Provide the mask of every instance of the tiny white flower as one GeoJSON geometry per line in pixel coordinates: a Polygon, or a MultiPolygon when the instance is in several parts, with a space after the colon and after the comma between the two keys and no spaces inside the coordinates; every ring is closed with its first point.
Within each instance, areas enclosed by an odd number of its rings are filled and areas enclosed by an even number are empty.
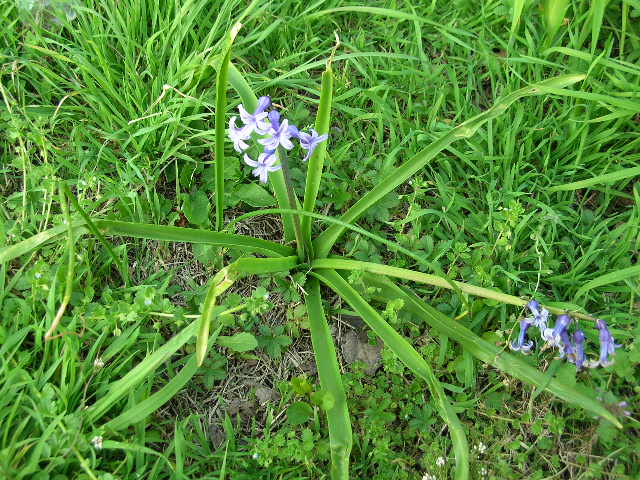
{"type": "Polygon", "coordinates": [[[487,447],[484,443],[480,442],[479,443],[476,447],[475,447],[478,451],[480,454],[484,454],[485,450],[486,452],[487,447]]]}
{"type": "Polygon", "coordinates": [[[102,357],[97,357],[94,361],[94,366],[96,369],[100,369],[104,367],[104,361],[100,358],[102,357]]]}
{"type": "Polygon", "coordinates": [[[483,477],[487,476],[488,472],[486,468],[484,467],[482,467],[480,471],[481,476],[483,476],[483,477]]]}
{"type": "Polygon", "coordinates": [[[436,465],[439,467],[443,467],[444,466],[446,462],[445,458],[441,457],[438,457],[436,461],[436,465]]]}
{"type": "Polygon", "coordinates": [[[95,436],[91,439],[91,443],[96,450],[101,450],[103,447],[103,437],[101,436],[95,436]]]}
{"type": "Polygon", "coordinates": [[[257,453],[253,453],[252,458],[254,460],[260,459],[258,458],[260,457],[259,453],[255,452],[257,453]]]}
{"type": "Polygon", "coordinates": [[[36,274],[34,275],[36,279],[40,279],[42,276],[43,275],[39,272],[36,272],[38,273],[34,273],[36,274]]]}
{"type": "Polygon", "coordinates": [[[422,480],[437,480],[435,476],[427,472],[427,474],[426,472],[422,478],[422,480]]]}
{"type": "Polygon", "coordinates": [[[144,304],[148,306],[152,304],[152,300],[150,298],[147,298],[144,300],[144,304]]]}

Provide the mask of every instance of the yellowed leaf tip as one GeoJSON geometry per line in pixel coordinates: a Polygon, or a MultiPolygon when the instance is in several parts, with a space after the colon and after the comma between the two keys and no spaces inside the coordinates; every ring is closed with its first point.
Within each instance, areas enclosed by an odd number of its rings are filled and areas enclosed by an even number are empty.
{"type": "Polygon", "coordinates": [[[238,33],[241,28],[242,28],[243,24],[238,22],[232,28],[230,32],[230,37],[232,41],[234,40],[238,33]]]}

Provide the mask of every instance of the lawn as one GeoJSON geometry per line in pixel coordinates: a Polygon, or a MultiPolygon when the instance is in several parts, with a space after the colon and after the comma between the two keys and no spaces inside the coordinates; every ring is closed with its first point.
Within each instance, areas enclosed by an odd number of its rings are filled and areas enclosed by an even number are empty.
{"type": "MultiPolygon", "coordinates": [[[[640,4],[639,0],[451,1],[370,1],[112,0],[54,1],[0,0],[0,479],[449,479],[640,479],[640,263],[640,4]],[[260,96],[300,131],[328,134],[306,161],[302,134],[273,154],[281,167],[262,183],[226,131],[241,105],[252,113],[260,96]],[[520,331],[542,317],[526,305],[533,298],[551,311],[549,331],[565,311],[572,318],[563,340],[531,325],[532,351],[520,331]],[[597,361],[608,330],[616,341],[611,361],[597,361]],[[577,362],[581,334],[589,369],[577,362]]],[[[259,147],[257,133],[245,137],[251,159],[259,147]]]]}

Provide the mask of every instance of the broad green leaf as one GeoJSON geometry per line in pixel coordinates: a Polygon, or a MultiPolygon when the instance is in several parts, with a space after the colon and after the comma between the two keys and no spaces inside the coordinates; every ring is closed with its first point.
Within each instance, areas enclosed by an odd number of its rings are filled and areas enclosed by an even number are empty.
{"type": "Polygon", "coordinates": [[[267,207],[275,205],[276,201],[272,195],[267,190],[255,183],[251,183],[247,184],[243,184],[236,190],[235,195],[241,200],[253,207],[267,207]]]}
{"type": "Polygon", "coordinates": [[[287,408],[287,416],[288,422],[292,425],[300,425],[306,422],[313,417],[313,408],[309,404],[305,402],[300,401],[292,404],[287,408]]]}
{"type": "Polygon", "coordinates": [[[248,236],[179,227],[100,220],[95,223],[107,234],[127,236],[164,241],[192,243],[200,243],[237,248],[242,250],[268,254],[278,256],[289,256],[294,250],[290,247],[273,242],[248,236]]]}
{"type": "MultiPolygon", "coordinates": [[[[453,282],[440,276],[422,273],[407,269],[368,262],[364,262],[336,257],[315,260],[310,264],[313,269],[355,270],[380,275],[384,275],[448,289],[452,289],[451,282],[462,292],[472,295],[490,299],[517,306],[525,306],[528,301],[517,297],[493,290],[457,281],[453,282]]],[[[567,312],[567,308],[563,308],[541,305],[552,313],[559,315],[567,312]]],[[[593,318],[580,312],[572,311],[572,316],[589,320],[594,320],[593,318]]]]}
{"type": "Polygon", "coordinates": [[[253,350],[258,347],[258,342],[255,336],[248,332],[243,332],[230,336],[219,336],[216,343],[221,346],[237,352],[245,352],[253,350]]]}
{"type": "Polygon", "coordinates": [[[327,405],[326,413],[328,426],[331,455],[331,480],[346,480],[349,476],[349,459],[352,446],[352,432],[344,387],[342,381],[335,348],[330,329],[323,310],[319,285],[317,279],[313,278],[307,282],[306,289],[307,293],[306,302],[313,347],[318,374],[321,387],[325,394],[331,396],[331,400],[327,405]]]}
{"type": "Polygon", "coordinates": [[[588,390],[584,385],[580,388],[569,386],[555,378],[549,382],[544,373],[531,366],[519,357],[506,352],[501,348],[486,341],[461,324],[449,318],[424,302],[407,288],[400,287],[382,276],[366,274],[365,279],[368,284],[377,288],[381,297],[386,301],[400,298],[404,300],[406,308],[439,332],[456,341],[476,358],[497,368],[522,381],[537,387],[542,388],[567,402],[578,406],[594,414],[602,417],[619,427],[622,427],[617,418],[595,399],[596,393],[588,390]]]}
{"type": "Polygon", "coordinates": [[[469,449],[464,429],[445,394],[442,386],[433,372],[430,366],[405,338],[399,334],[338,274],[332,270],[321,270],[313,274],[345,300],[383,341],[386,346],[415,374],[426,381],[430,391],[436,401],[439,414],[447,424],[451,435],[456,461],[456,468],[455,479],[460,480],[469,479],[469,449]]]}
{"type": "Polygon", "coordinates": [[[203,226],[209,223],[209,214],[210,206],[208,196],[202,191],[198,190],[190,194],[185,194],[183,200],[183,206],[182,210],[189,223],[200,226],[203,226]]]}
{"type": "MultiPolygon", "coordinates": [[[[471,137],[483,125],[491,119],[498,117],[504,113],[511,104],[523,97],[545,93],[545,89],[552,88],[557,89],[554,93],[562,94],[571,92],[562,89],[585,79],[585,75],[567,75],[546,80],[518,90],[497,101],[492,107],[480,114],[466,121],[444,134],[440,138],[398,167],[387,176],[379,181],[373,189],[366,194],[347,211],[340,219],[346,223],[353,223],[372,206],[386,195],[419,171],[442,151],[450,145],[458,140],[471,137]]],[[[314,246],[317,258],[326,257],[337,240],[344,231],[344,227],[337,225],[332,225],[315,239],[314,246]]]]}
{"type": "Polygon", "coordinates": [[[216,300],[219,296],[232,286],[235,281],[246,275],[272,273],[284,271],[288,271],[298,265],[298,257],[294,256],[280,258],[241,258],[219,271],[213,278],[205,299],[200,320],[200,324],[196,342],[196,355],[198,367],[202,365],[208,348],[209,340],[209,331],[211,323],[215,316],[216,300]]]}

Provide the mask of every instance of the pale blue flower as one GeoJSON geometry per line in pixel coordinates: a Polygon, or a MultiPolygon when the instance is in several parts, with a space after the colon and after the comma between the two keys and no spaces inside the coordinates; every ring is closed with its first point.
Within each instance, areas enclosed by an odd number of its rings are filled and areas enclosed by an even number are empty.
{"type": "Polygon", "coordinates": [[[561,331],[559,335],[560,339],[559,350],[560,348],[560,358],[564,358],[566,356],[570,362],[574,355],[574,348],[571,342],[569,334],[566,329],[561,331]]]}
{"type": "Polygon", "coordinates": [[[622,415],[629,417],[630,417],[632,412],[628,409],[629,405],[628,402],[624,401],[620,401],[617,405],[617,406],[621,411],[622,415]]]}
{"type": "Polygon", "coordinates": [[[310,134],[302,132],[299,132],[298,137],[300,141],[300,145],[303,149],[307,150],[307,153],[303,160],[303,161],[307,161],[311,156],[316,147],[322,142],[327,140],[328,136],[327,134],[319,135],[317,131],[312,128],[310,130],[310,134]]]}
{"type": "Polygon", "coordinates": [[[561,335],[568,327],[571,322],[571,318],[568,315],[564,314],[558,316],[555,324],[553,329],[549,328],[545,328],[542,332],[542,338],[551,346],[555,346],[560,347],[562,344],[562,340],[561,335]]]}
{"type": "Polygon", "coordinates": [[[265,183],[267,182],[269,173],[279,170],[282,166],[278,165],[273,166],[277,159],[276,155],[272,153],[261,153],[259,156],[257,161],[253,160],[246,154],[244,156],[244,160],[246,164],[255,168],[251,171],[253,175],[260,178],[260,182],[265,183]]]}
{"type": "Polygon", "coordinates": [[[520,330],[519,335],[517,341],[511,342],[511,349],[515,351],[520,351],[525,354],[529,354],[533,346],[533,341],[527,339],[526,334],[527,330],[533,323],[533,318],[525,318],[520,321],[520,330]]]}
{"type": "Polygon", "coordinates": [[[584,350],[585,338],[584,332],[579,329],[574,332],[573,337],[573,357],[568,360],[575,364],[578,370],[581,370],[583,367],[586,359],[584,350]]]}
{"type": "Polygon", "coordinates": [[[245,134],[258,133],[256,134],[263,135],[269,132],[269,126],[265,120],[268,115],[265,111],[270,105],[270,97],[267,96],[259,97],[257,109],[251,114],[246,110],[242,104],[238,107],[241,119],[245,126],[243,128],[245,134]]]}
{"type": "Polygon", "coordinates": [[[534,316],[534,320],[533,325],[539,328],[541,332],[547,328],[547,324],[550,313],[546,308],[540,308],[540,304],[536,300],[532,300],[526,304],[531,312],[534,316]]]}
{"type": "Polygon", "coordinates": [[[247,149],[250,146],[244,141],[250,139],[252,133],[244,128],[236,128],[236,118],[235,116],[230,119],[229,124],[229,130],[228,134],[234,145],[234,149],[239,153],[247,149]]]}
{"type": "Polygon", "coordinates": [[[598,319],[596,322],[596,327],[599,331],[600,351],[599,359],[597,363],[601,366],[606,367],[614,364],[613,359],[609,357],[615,354],[615,349],[621,347],[617,343],[616,345],[605,321],[598,319]]]}
{"type": "Polygon", "coordinates": [[[293,125],[290,126],[287,118],[280,122],[280,114],[276,110],[269,112],[270,127],[266,133],[270,136],[258,140],[265,148],[265,150],[274,151],[280,146],[281,146],[287,150],[293,149],[293,144],[290,139],[298,134],[298,129],[293,125]]]}

